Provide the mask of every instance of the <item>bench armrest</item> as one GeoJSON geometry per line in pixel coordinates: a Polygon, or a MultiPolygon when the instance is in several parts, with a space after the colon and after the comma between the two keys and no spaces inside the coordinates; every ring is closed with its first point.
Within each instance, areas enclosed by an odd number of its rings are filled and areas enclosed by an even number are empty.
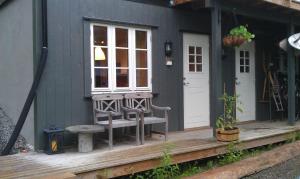
{"type": "Polygon", "coordinates": [[[125,107],[121,107],[121,109],[128,113],[129,112],[138,113],[142,112],[142,110],[131,108],[125,107]]]}
{"type": "Polygon", "coordinates": [[[172,109],[169,107],[163,107],[152,105],[151,104],[151,108],[155,110],[165,111],[169,111],[172,109]]]}
{"type": "Polygon", "coordinates": [[[118,115],[119,114],[112,111],[105,111],[97,109],[95,109],[96,113],[100,113],[108,116],[118,115]]]}
{"type": "Polygon", "coordinates": [[[136,118],[137,124],[139,121],[139,116],[142,111],[138,109],[131,108],[125,107],[122,106],[121,109],[125,112],[126,116],[125,114],[125,119],[128,119],[129,115],[128,117],[128,113],[134,113],[136,118]]]}

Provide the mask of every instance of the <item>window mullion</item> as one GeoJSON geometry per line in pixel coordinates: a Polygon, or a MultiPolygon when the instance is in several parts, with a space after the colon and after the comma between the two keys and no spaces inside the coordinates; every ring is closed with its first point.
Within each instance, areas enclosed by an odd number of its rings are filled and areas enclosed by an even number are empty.
{"type": "Polygon", "coordinates": [[[110,84],[110,89],[111,91],[115,91],[116,89],[116,54],[115,35],[115,28],[110,26],[109,27],[109,47],[111,55],[110,56],[110,61],[109,65],[110,75],[109,79],[111,83],[110,84]]]}
{"type": "Polygon", "coordinates": [[[131,90],[135,90],[136,88],[136,68],[135,70],[136,64],[136,60],[135,45],[136,47],[135,42],[135,31],[134,29],[130,29],[129,38],[130,49],[129,47],[130,55],[130,64],[129,69],[131,78],[130,76],[130,88],[131,90]]]}
{"type": "Polygon", "coordinates": [[[147,33],[147,60],[148,82],[148,89],[149,87],[152,92],[152,35],[150,30],[148,30],[147,33]]]}
{"type": "Polygon", "coordinates": [[[92,68],[91,73],[91,89],[93,90],[95,89],[95,85],[93,84],[95,84],[94,80],[95,82],[94,72],[95,68],[94,70],[94,42],[93,44],[94,40],[94,28],[93,24],[91,24],[90,29],[90,42],[91,50],[90,48],[91,52],[91,70],[92,68]]]}

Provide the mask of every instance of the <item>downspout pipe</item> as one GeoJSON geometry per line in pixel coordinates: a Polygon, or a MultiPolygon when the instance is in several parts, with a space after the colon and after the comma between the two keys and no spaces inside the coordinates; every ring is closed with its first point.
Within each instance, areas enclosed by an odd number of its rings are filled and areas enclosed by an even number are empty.
{"type": "Polygon", "coordinates": [[[34,78],[32,85],[26,100],[20,115],[13,132],[9,140],[1,154],[2,156],[7,155],[9,154],[17,139],[22,129],[25,122],[31,106],[33,101],[36,96],[38,87],[39,86],[42,75],[45,68],[46,63],[48,54],[48,50],[47,23],[47,0],[42,0],[42,30],[42,46],[40,58],[36,72],[34,78]]]}

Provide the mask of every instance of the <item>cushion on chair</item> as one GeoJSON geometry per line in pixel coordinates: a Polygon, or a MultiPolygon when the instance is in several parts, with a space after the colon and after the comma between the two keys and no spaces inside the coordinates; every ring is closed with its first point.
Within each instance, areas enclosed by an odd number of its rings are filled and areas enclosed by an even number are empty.
{"type": "MultiPolygon", "coordinates": [[[[115,119],[117,120],[113,120],[112,123],[112,128],[117,128],[126,127],[135,126],[137,125],[135,120],[129,120],[119,119],[115,119]]],[[[96,122],[96,124],[101,125],[107,127],[109,126],[109,121],[107,120],[103,121],[100,121],[96,122]]]]}

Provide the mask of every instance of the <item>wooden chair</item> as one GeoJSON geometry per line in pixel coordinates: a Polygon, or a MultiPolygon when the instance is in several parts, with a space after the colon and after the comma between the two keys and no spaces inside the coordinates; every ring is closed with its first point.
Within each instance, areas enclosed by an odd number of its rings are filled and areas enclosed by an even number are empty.
{"type": "Polygon", "coordinates": [[[144,126],[147,125],[151,125],[150,134],[152,133],[152,124],[165,124],[165,128],[164,133],[165,137],[165,141],[167,141],[168,133],[168,111],[172,110],[171,109],[170,107],[161,107],[153,105],[152,102],[153,95],[150,93],[127,93],[129,94],[125,94],[125,104],[127,108],[132,109],[137,109],[143,111],[140,113],[141,123],[141,143],[144,144],[144,126]],[[164,114],[162,117],[155,115],[154,116],[154,111],[157,111],[164,112],[164,114]]]}
{"type": "Polygon", "coordinates": [[[98,125],[104,126],[104,128],[108,129],[109,135],[109,146],[111,150],[113,146],[113,129],[118,128],[124,128],[134,126],[136,126],[136,144],[138,145],[140,144],[139,133],[139,116],[140,110],[132,109],[130,109],[123,107],[123,101],[124,97],[122,95],[118,94],[105,94],[101,95],[96,95],[92,97],[93,101],[94,119],[94,123],[98,125]],[[136,114],[135,115],[135,119],[133,120],[129,120],[124,118],[124,113],[136,114]],[[105,120],[98,120],[102,118],[102,119],[105,118],[105,120]]]}

